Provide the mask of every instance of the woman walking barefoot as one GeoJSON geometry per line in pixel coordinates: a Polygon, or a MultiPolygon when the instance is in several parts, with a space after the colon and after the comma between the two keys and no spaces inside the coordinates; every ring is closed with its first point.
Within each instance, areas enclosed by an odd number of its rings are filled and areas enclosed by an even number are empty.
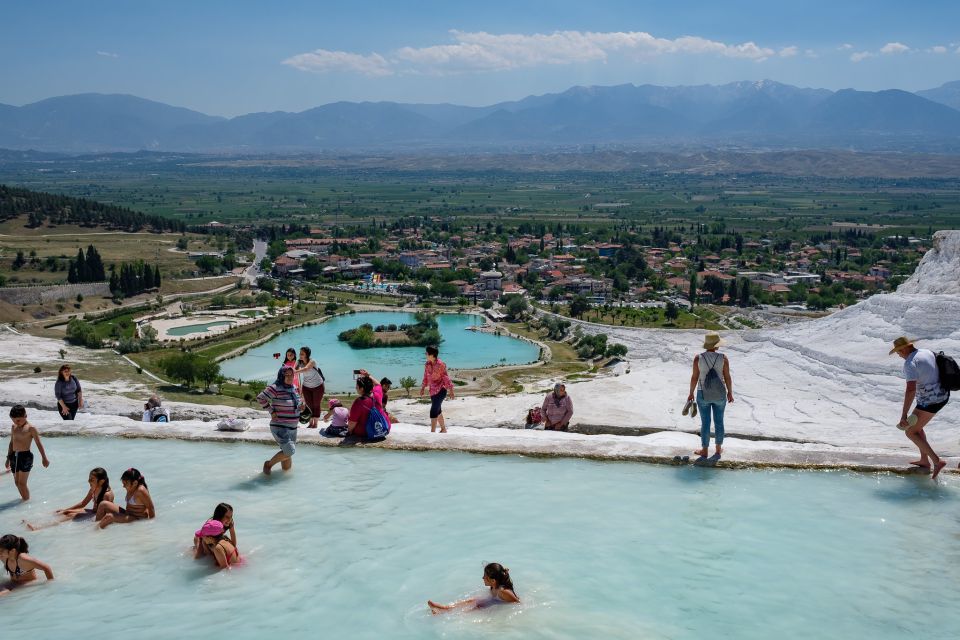
{"type": "Polygon", "coordinates": [[[716,458],[721,456],[724,437],[724,415],[726,404],[734,402],[729,362],[726,356],[717,352],[721,343],[720,336],[716,333],[710,333],[705,336],[703,347],[705,351],[694,358],[687,402],[693,401],[695,397],[701,420],[701,448],[693,452],[700,457],[696,461],[701,463],[707,459],[709,446],[711,423],[711,411],[716,441],[716,458]]]}
{"type": "Polygon", "coordinates": [[[484,598],[470,598],[444,605],[428,600],[428,606],[433,614],[437,614],[457,610],[468,610],[488,607],[496,604],[507,603],[519,603],[520,599],[515,593],[513,584],[509,574],[509,570],[498,563],[490,563],[485,566],[483,578],[484,585],[489,588],[489,595],[484,598]]]}
{"type": "Polygon", "coordinates": [[[442,434],[447,432],[444,418],[442,414],[442,403],[449,393],[449,398],[454,399],[454,389],[453,384],[447,372],[447,367],[439,358],[439,349],[432,345],[425,348],[426,358],[420,396],[424,396],[424,391],[429,390],[431,401],[430,417],[431,421],[431,432],[435,432],[438,425],[442,434]]]}

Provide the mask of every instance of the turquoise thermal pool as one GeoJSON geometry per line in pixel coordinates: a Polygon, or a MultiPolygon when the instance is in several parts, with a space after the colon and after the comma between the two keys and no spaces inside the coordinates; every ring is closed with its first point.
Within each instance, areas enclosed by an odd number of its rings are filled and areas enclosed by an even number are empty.
{"type": "MultiPolygon", "coordinates": [[[[283,354],[289,346],[297,350],[302,346],[309,346],[315,359],[326,376],[328,392],[354,391],[353,369],[366,368],[379,377],[389,377],[397,388],[401,377],[413,376],[419,385],[423,373],[424,347],[396,347],[355,349],[337,339],[339,333],[368,322],[374,326],[415,322],[413,314],[400,312],[364,312],[332,318],[325,322],[288,331],[240,356],[221,362],[221,371],[226,376],[243,380],[274,381],[281,362],[272,355],[276,353],[283,354]]],[[[529,342],[514,338],[466,330],[468,326],[483,325],[483,318],[470,314],[440,314],[437,319],[443,341],[440,345],[441,359],[451,368],[481,368],[496,365],[531,363],[539,358],[539,347],[529,342]]],[[[392,393],[402,393],[399,388],[392,393]]]]}
{"type": "Polygon", "coordinates": [[[197,333],[204,333],[215,327],[228,326],[234,324],[234,321],[215,321],[209,323],[185,325],[176,327],[169,328],[166,332],[168,336],[184,336],[197,333]]]}
{"type": "Polygon", "coordinates": [[[34,501],[20,505],[8,476],[0,479],[0,532],[25,536],[33,555],[52,564],[57,580],[21,589],[1,600],[4,636],[12,638],[308,638],[708,638],[858,638],[953,637],[960,626],[960,587],[949,570],[956,565],[959,533],[957,477],[936,485],[927,478],[841,472],[741,471],[552,459],[299,446],[293,473],[265,478],[257,472],[275,446],[136,439],[47,438],[50,469],[37,464],[29,479],[34,501]],[[144,472],[157,507],[158,519],[96,531],[90,522],[76,522],[29,533],[20,520],[40,521],[83,496],[90,467],[104,465],[121,497],[120,472],[132,465],[144,472]],[[221,500],[234,505],[243,566],[223,573],[190,556],[191,537],[221,500]],[[494,560],[508,566],[523,604],[435,617],[427,613],[426,599],[448,601],[481,592],[483,564],[494,560]]]}

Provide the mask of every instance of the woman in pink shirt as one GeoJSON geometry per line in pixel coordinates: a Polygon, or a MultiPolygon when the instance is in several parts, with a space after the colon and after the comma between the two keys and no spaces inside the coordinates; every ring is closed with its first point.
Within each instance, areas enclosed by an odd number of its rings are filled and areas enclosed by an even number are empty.
{"type": "Polygon", "coordinates": [[[431,403],[430,415],[431,421],[431,432],[435,432],[439,424],[441,433],[447,432],[441,406],[448,393],[451,399],[454,398],[453,384],[448,375],[446,365],[438,359],[439,351],[436,346],[426,346],[426,360],[420,396],[424,396],[424,391],[429,388],[431,403]]]}

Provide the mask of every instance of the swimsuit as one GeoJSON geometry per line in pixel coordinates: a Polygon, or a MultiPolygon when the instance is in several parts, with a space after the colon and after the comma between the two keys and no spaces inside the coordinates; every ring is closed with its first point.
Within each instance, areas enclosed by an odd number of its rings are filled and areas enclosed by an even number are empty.
{"type": "Polygon", "coordinates": [[[134,494],[133,496],[128,496],[126,500],[126,508],[120,508],[119,511],[121,514],[129,516],[136,519],[142,519],[147,517],[145,506],[138,503],[134,494]],[[139,509],[136,511],[131,511],[131,507],[140,507],[141,511],[139,509]]]}
{"type": "Polygon", "coordinates": [[[34,462],[34,456],[32,452],[28,451],[16,451],[9,454],[7,459],[10,463],[10,468],[12,473],[23,472],[30,472],[34,462]]]}
{"type": "Polygon", "coordinates": [[[25,572],[24,572],[19,565],[19,554],[15,562],[15,570],[11,571],[6,561],[5,563],[5,567],[8,573],[12,578],[14,582],[19,582],[26,574],[30,574],[33,572],[33,568],[25,572]]]}

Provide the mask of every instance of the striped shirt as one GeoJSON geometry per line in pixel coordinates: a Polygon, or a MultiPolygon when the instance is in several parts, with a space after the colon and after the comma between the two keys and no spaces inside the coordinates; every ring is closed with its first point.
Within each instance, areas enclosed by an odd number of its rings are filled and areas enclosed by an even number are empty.
{"type": "Polygon", "coordinates": [[[268,386],[257,396],[257,400],[262,407],[271,411],[274,416],[270,422],[270,426],[297,428],[299,424],[300,408],[301,401],[294,386],[288,387],[274,383],[268,386]]]}

